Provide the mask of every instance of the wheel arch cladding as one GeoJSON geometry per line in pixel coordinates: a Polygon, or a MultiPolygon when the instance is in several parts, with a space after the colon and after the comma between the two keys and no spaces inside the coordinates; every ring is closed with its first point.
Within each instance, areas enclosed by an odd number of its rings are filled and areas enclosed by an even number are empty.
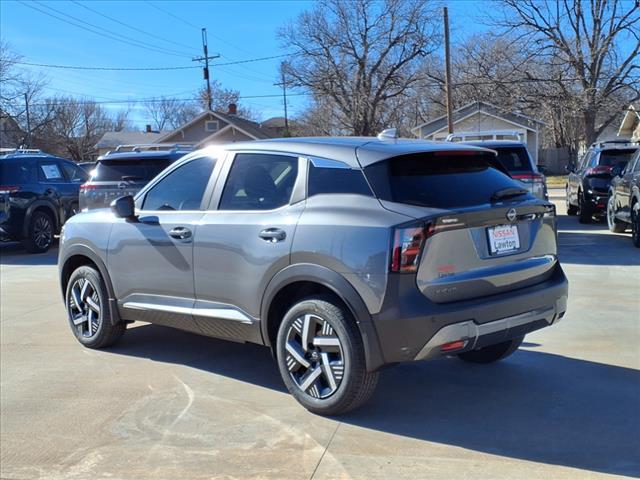
{"type": "Polygon", "coordinates": [[[369,313],[364,302],[353,286],[346,279],[336,272],[325,267],[311,264],[295,264],[287,267],[276,274],[269,283],[263,295],[261,306],[261,331],[264,344],[271,347],[273,353],[277,331],[283,316],[292,305],[303,298],[316,294],[332,294],[346,307],[353,317],[360,332],[363,342],[368,371],[374,371],[384,364],[376,332],[369,313]]]}
{"type": "Polygon", "coordinates": [[[115,299],[114,290],[106,267],[104,263],[97,254],[87,247],[82,245],[74,245],[64,252],[64,259],[61,259],[59,271],[60,277],[60,282],[63,298],[64,299],[68,282],[71,275],[75,270],[81,266],[88,266],[96,268],[105,284],[108,295],[109,308],[111,315],[111,320],[112,324],[116,324],[120,322],[117,304],[117,300],[115,299]]]}

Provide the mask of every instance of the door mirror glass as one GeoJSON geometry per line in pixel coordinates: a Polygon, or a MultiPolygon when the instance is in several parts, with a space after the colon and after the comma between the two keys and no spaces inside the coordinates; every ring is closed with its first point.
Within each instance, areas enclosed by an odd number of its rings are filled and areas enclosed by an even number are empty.
{"type": "Polygon", "coordinates": [[[126,195],[128,196],[123,196],[116,199],[111,203],[110,207],[115,216],[119,218],[131,219],[135,219],[135,206],[133,197],[130,195],[126,195]]]}
{"type": "Polygon", "coordinates": [[[575,167],[573,163],[569,163],[565,168],[566,172],[569,173],[573,173],[575,171],[575,167]]]}
{"type": "Polygon", "coordinates": [[[537,168],[540,173],[546,173],[546,166],[542,165],[538,164],[540,165],[537,165],[537,168]]]}

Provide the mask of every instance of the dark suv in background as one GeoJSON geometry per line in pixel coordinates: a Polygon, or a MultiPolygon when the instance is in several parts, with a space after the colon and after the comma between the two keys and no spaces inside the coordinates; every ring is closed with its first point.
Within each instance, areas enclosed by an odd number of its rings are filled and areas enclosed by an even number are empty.
{"type": "Polygon", "coordinates": [[[113,199],[126,195],[134,195],[158,174],[172,163],[193,149],[189,146],[172,144],[150,144],[148,145],[124,145],[99,157],[91,172],[91,176],[88,182],[81,186],[79,200],[80,210],[86,210],[108,207],[113,199]]]}
{"type": "Polygon", "coordinates": [[[305,408],[320,414],[338,414],[360,406],[373,394],[382,365],[454,355],[467,362],[490,363],[515,353],[527,333],[557,323],[565,315],[568,286],[557,256],[555,207],[535,197],[518,182],[509,177],[493,151],[460,144],[399,139],[385,135],[380,138],[298,138],[238,143],[194,152],[167,168],[134,197],[118,197],[109,210],[81,212],[64,227],[59,256],[60,281],[71,330],[81,344],[92,349],[115,344],[131,321],[150,322],[235,341],[264,344],[273,349],[285,386],[305,408]]]}
{"type": "Polygon", "coordinates": [[[7,240],[21,241],[29,252],[40,253],[47,251],[53,243],[54,237],[68,218],[78,211],[78,196],[80,185],[88,179],[88,174],[73,162],[42,153],[14,153],[0,156],[0,239],[7,240]]]}
{"type": "Polygon", "coordinates": [[[630,227],[632,232],[632,239],[635,246],[640,248],[640,147],[635,154],[622,171],[615,171],[616,175],[612,181],[607,207],[607,220],[609,229],[615,233],[621,233],[630,227]]]}
{"type": "Polygon", "coordinates": [[[567,215],[579,215],[579,223],[591,223],[594,215],[602,217],[606,212],[610,188],[612,179],[624,169],[631,158],[638,149],[638,145],[624,140],[620,141],[616,140],[596,143],[591,146],[577,164],[569,166],[569,173],[566,188],[567,215]]]}

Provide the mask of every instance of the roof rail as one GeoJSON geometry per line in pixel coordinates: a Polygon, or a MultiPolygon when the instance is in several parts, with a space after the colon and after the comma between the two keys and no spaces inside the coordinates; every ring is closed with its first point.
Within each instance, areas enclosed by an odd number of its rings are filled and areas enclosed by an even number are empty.
{"type": "Polygon", "coordinates": [[[462,141],[460,142],[469,141],[496,141],[498,136],[505,137],[515,137],[511,140],[523,142],[523,133],[517,130],[488,130],[486,131],[471,131],[450,133],[446,138],[446,141],[451,142],[462,141]],[[478,139],[470,140],[466,137],[478,137],[478,139]]]}
{"type": "Polygon", "coordinates": [[[115,150],[107,152],[107,156],[109,154],[124,152],[160,151],[194,150],[194,146],[190,144],[181,144],[157,143],[155,144],[132,144],[118,145],[115,150]]]}
{"type": "Polygon", "coordinates": [[[639,143],[629,139],[620,139],[618,140],[609,140],[594,142],[591,146],[591,147],[598,148],[598,147],[602,148],[606,146],[607,145],[636,145],[639,143]]]}
{"type": "Polygon", "coordinates": [[[6,148],[2,148],[1,150],[0,148],[0,155],[24,154],[45,154],[42,150],[38,149],[17,148],[13,149],[6,148]]]}

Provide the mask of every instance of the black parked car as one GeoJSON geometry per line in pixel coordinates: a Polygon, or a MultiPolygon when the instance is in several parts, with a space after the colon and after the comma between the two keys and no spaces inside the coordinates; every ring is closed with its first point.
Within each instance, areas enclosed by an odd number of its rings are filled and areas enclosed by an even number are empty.
{"type": "Polygon", "coordinates": [[[567,215],[579,215],[579,223],[590,223],[594,215],[602,216],[606,214],[606,210],[611,182],[614,176],[622,170],[639,147],[626,141],[610,141],[593,144],[577,164],[569,167],[569,173],[566,188],[567,215]]]}
{"type": "Polygon", "coordinates": [[[47,251],[53,243],[54,237],[66,220],[78,211],[78,195],[80,185],[88,179],[88,174],[71,161],[41,153],[17,153],[0,156],[0,240],[21,241],[28,252],[39,253],[47,251]]]}
{"type": "Polygon", "coordinates": [[[623,232],[630,227],[632,231],[632,239],[635,246],[640,248],[640,150],[639,148],[634,157],[630,160],[625,169],[620,172],[614,172],[619,174],[612,180],[607,209],[607,220],[609,228],[612,232],[619,233],[623,232]]]}

